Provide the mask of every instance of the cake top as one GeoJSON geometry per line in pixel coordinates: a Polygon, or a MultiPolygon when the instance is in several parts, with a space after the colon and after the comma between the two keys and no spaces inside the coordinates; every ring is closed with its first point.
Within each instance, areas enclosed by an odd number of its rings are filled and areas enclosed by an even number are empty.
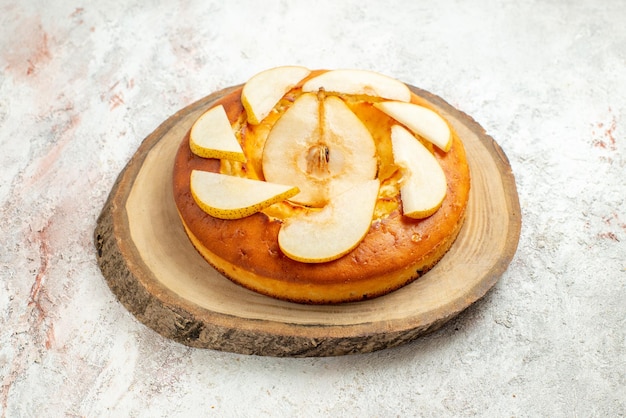
{"type": "Polygon", "coordinates": [[[300,66],[284,66],[266,70],[250,78],[242,88],[241,99],[244,110],[238,120],[230,121],[222,104],[206,111],[192,126],[189,143],[191,151],[199,157],[221,159],[220,173],[192,171],[190,185],[193,198],[201,209],[213,217],[224,219],[239,219],[261,211],[282,221],[277,241],[283,253],[294,260],[306,263],[321,263],[339,258],[357,247],[374,222],[400,206],[403,216],[414,219],[429,217],[439,209],[447,191],[447,179],[434,154],[449,152],[452,142],[451,131],[446,121],[433,109],[411,102],[411,92],[404,83],[376,72],[357,70],[312,71],[300,66]]]}

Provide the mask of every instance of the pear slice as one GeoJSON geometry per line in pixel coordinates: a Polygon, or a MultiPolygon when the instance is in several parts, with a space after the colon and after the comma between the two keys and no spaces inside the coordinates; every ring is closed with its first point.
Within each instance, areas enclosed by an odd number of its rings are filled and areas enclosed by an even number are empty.
{"type": "Polygon", "coordinates": [[[422,137],[435,145],[445,152],[449,151],[452,144],[452,137],[450,129],[446,121],[438,114],[432,110],[416,104],[393,101],[375,103],[374,106],[405,126],[414,133],[422,137]]]}
{"type": "Polygon", "coordinates": [[[330,261],[340,258],[356,247],[363,239],[370,228],[380,185],[378,179],[361,181],[355,184],[349,189],[340,194],[333,197],[327,206],[318,211],[286,219],[279,231],[278,242],[281,249],[288,257],[300,262],[313,263],[318,263],[330,261]]]}
{"type": "Polygon", "coordinates": [[[300,188],[300,193],[290,200],[307,206],[322,207],[327,203],[331,195],[340,192],[358,181],[374,179],[377,169],[376,148],[373,138],[366,127],[340,98],[332,96],[326,97],[322,94],[305,93],[301,95],[276,123],[268,135],[264,148],[262,160],[263,173],[267,181],[284,184],[292,184],[300,188]]]}
{"type": "Polygon", "coordinates": [[[447,193],[447,183],[445,175],[441,167],[431,152],[405,128],[399,125],[394,125],[391,129],[392,150],[395,162],[403,169],[403,177],[401,181],[400,195],[402,203],[403,215],[417,219],[425,218],[431,215],[439,209],[447,193]]]}
{"type": "Polygon", "coordinates": [[[247,114],[249,124],[257,125],[267,116],[284,95],[302,80],[309,75],[311,71],[305,67],[297,66],[282,66],[272,68],[261,72],[250,78],[243,87],[241,98],[242,102],[247,114]]]}
{"type": "Polygon", "coordinates": [[[240,145],[233,132],[230,122],[222,105],[210,109],[199,117],[193,125],[190,132],[190,140],[189,144],[192,152],[197,155],[204,158],[211,158],[226,159],[241,162],[246,162],[246,158],[240,145]]]}
{"type": "Polygon", "coordinates": [[[305,92],[313,92],[323,89],[328,92],[359,95],[363,95],[391,100],[396,100],[406,102],[410,101],[411,93],[407,85],[393,78],[376,72],[364,70],[345,69],[341,70],[334,70],[323,73],[306,81],[301,89],[305,92]]]}
{"type": "Polygon", "coordinates": [[[249,216],[264,209],[273,204],[289,198],[298,193],[297,187],[271,183],[240,177],[205,171],[193,170],[190,179],[190,187],[193,198],[200,208],[211,216],[222,219],[237,219],[249,216]]]}

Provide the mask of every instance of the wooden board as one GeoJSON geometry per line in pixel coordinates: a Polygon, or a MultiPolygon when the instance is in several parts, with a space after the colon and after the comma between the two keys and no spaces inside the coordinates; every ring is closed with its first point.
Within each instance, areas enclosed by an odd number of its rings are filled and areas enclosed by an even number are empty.
{"type": "Polygon", "coordinates": [[[411,86],[414,92],[432,104],[452,123],[465,145],[472,176],[472,186],[465,224],[454,246],[432,270],[415,282],[388,295],[368,301],[331,306],[310,306],[274,300],[237,286],[211,268],[197,253],[187,238],[178,217],[172,194],[172,172],[174,156],[182,138],[195,120],[218,99],[233,90],[236,86],[215,93],[183,109],[171,117],[146,138],[118,178],[98,220],[94,236],[99,265],[108,284],[121,303],[143,323],[164,336],[186,345],[246,354],[277,356],[331,356],[375,351],[407,342],[440,327],[483,296],[495,284],[510,262],[516,250],[521,226],[520,208],[514,179],[507,158],[499,147],[476,122],[438,97],[411,86]]]}

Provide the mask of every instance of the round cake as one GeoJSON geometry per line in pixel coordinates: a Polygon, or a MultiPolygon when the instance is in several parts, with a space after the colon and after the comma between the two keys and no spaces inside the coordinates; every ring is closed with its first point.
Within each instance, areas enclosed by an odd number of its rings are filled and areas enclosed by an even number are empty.
{"type": "Polygon", "coordinates": [[[211,266],[235,283],[268,296],[297,303],[330,304],[359,301],[381,296],[405,286],[432,268],[452,246],[462,226],[470,191],[470,173],[463,145],[455,130],[432,106],[399,81],[377,73],[359,70],[312,70],[289,65],[266,70],[213,103],[181,140],[174,164],[173,183],[174,199],[184,228],[193,246],[211,266]]]}

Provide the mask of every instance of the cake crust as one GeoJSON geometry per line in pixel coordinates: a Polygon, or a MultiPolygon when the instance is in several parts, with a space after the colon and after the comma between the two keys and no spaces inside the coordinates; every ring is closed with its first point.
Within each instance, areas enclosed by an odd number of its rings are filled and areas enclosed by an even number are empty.
{"type": "MultiPolygon", "coordinates": [[[[452,148],[446,153],[433,146],[433,153],[445,173],[447,181],[447,194],[440,208],[428,218],[417,220],[402,216],[400,204],[384,216],[373,220],[369,231],[361,243],[352,251],[339,259],[323,263],[305,263],[292,260],[281,252],[277,238],[282,220],[262,212],[238,220],[224,220],[215,218],[203,212],[195,202],[190,191],[190,175],[192,170],[221,172],[220,160],[200,158],[192,153],[189,146],[189,132],[183,137],[175,159],[173,182],[174,199],[183,225],[190,240],[198,252],[217,270],[235,283],[265,295],[298,303],[321,304],[343,303],[369,299],[389,293],[415,280],[435,265],[449,250],[462,227],[470,191],[470,174],[463,144],[452,128],[452,148]]],[[[231,122],[236,123],[245,112],[240,99],[242,89],[236,89],[217,103],[223,105],[231,122]]],[[[428,103],[413,93],[410,101],[428,107],[428,103]]]]}

